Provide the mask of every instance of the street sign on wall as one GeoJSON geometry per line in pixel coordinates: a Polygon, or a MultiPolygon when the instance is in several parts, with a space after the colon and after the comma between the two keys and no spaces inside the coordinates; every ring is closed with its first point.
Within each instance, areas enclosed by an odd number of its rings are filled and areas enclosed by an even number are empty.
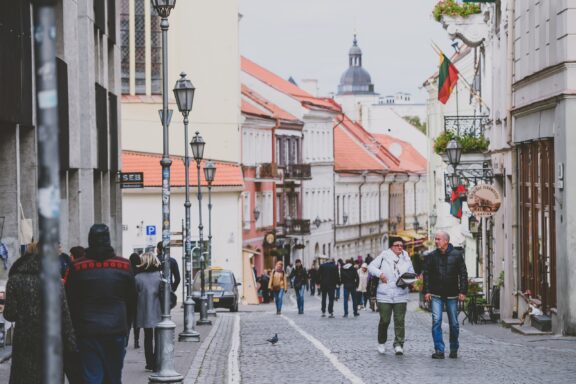
{"type": "Polygon", "coordinates": [[[144,180],[143,172],[129,172],[125,173],[121,173],[121,179],[120,181],[122,189],[131,188],[143,188],[143,184],[144,180]]]}

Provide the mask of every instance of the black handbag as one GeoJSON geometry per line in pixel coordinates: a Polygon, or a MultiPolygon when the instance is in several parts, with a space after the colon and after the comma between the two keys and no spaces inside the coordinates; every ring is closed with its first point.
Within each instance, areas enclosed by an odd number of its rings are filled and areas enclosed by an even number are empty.
{"type": "Polygon", "coordinates": [[[401,275],[398,279],[396,283],[397,287],[401,288],[405,288],[411,285],[417,280],[417,276],[415,273],[405,272],[405,273],[401,275]]]}
{"type": "MultiPolygon", "coordinates": [[[[372,299],[376,297],[377,292],[377,288],[379,284],[380,280],[380,276],[371,276],[368,281],[367,288],[367,292],[370,299],[372,299]]],[[[384,259],[382,257],[381,263],[379,268],[380,270],[384,259]]]]}

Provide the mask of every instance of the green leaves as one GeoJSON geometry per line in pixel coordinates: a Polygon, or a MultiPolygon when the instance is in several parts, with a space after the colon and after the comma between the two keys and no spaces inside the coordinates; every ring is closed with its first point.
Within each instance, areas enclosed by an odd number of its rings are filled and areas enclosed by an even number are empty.
{"type": "Polygon", "coordinates": [[[444,0],[437,3],[433,10],[433,16],[436,21],[440,22],[443,15],[454,16],[460,16],[464,17],[473,14],[481,13],[481,9],[479,4],[467,3],[459,3],[454,0],[444,0]]]}
{"type": "Polygon", "coordinates": [[[485,152],[488,148],[490,143],[488,139],[482,135],[478,136],[469,134],[458,136],[452,131],[445,131],[434,140],[434,152],[440,155],[445,153],[447,144],[450,140],[455,139],[462,147],[462,153],[485,152]]]}

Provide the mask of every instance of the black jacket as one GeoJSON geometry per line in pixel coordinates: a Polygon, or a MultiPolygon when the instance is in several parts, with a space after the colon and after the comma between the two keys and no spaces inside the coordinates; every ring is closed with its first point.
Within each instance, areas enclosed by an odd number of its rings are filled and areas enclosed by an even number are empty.
{"type": "Polygon", "coordinates": [[[297,289],[301,288],[304,284],[305,286],[308,278],[306,269],[303,267],[295,267],[292,271],[289,277],[289,279],[295,278],[294,279],[294,287],[297,289]]]}
{"type": "Polygon", "coordinates": [[[359,277],[357,271],[351,264],[346,263],[340,270],[340,275],[341,283],[344,287],[348,289],[357,288],[359,283],[359,277]]]}
{"type": "Polygon", "coordinates": [[[337,265],[333,262],[328,262],[321,265],[318,271],[318,281],[320,284],[322,290],[336,289],[336,285],[340,284],[340,280],[337,265]]]}
{"type": "Polygon", "coordinates": [[[423,276],[424,274],[423,293],[425,294],[429,293],[443,297],[456,297],[460,293],[467,294],[468,282],[468,278],[467,271],[462,252],[456,249],[450,244],[445,254],[441,254],[438,249],[430,253],[425,259],[423,276]]]}
{"type": "MultiPolygon", "coordinates": [[[[178,263],[174,258],[170,257],[169,262],[170,260],[170,266],[171,276],[170,280],[171,284],[171,290],[172,292],[176,292],[181,280],[179,268],[178,263]]],[[[158,255],[158,258],[162,264],[162,272],[164,269],[164,255],[163,253],[158,255]]]]}
{"type": "Polygon", "coordinates": [[[88,248],[87,255],[73,262],[66,284],[66,288],[72,321],[78,336],[127,335],[130,329],[135,314],[136,294],[135,280],[132,272],[130,263],[127,259],[115,256],[112,247],[105,247],[98,249],[88,248]]]}

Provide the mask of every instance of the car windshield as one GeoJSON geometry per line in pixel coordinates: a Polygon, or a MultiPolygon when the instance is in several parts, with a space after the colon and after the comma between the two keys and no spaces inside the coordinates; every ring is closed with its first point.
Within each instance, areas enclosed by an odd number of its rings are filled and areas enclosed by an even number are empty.
{"type": "MultiPolygon", "coordinates": [[[[231,289],[233,282],[232,272],[222,271],[216,271],[205,271],[205,290],[216,290],[231,289]]],[[[193,290],[197,290],[197,291],[201,289],[201,279],[200,272],[198,272],[195,277],[193,286],[193,290]]]]}

